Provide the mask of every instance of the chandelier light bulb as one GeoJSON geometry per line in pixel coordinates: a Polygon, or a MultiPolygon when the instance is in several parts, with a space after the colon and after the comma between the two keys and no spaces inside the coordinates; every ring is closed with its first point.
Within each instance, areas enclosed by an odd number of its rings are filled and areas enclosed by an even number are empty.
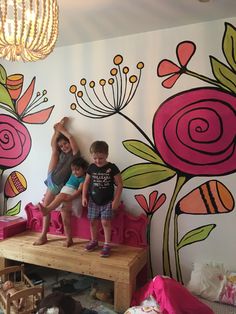
{"type": "Polygon", "coordinates": [[[10,61],[35,61],[46,58],[53,50],[58,36],[58,20],[59,10],[56,0],[0,0],[0,57],[10,61]]]}

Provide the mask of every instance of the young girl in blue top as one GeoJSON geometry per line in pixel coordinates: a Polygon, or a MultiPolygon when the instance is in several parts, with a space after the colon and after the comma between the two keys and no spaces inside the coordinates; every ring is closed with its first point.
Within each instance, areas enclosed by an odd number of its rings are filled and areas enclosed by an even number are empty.
{"type": "Polygon", "coordinates": [[[70,221],[71,215],[71,211],[73,211],[75,215],[79,216],[81,212],[82,206],[81,202],[82,190],[86,172],[88,165],[87,161],[82,158],[83,157],[79,157],[74,159],[71,163],[71,172],[72,172],[70,177],[66,183],[62,188],[60,192],[50,204],[44,207],[43,204],[39,203],[39,207],[45,217],[47,215],[53,210],[54,210],[60,206],[65,212],[63,218],[64,230],[67,238],[66,243],[67,248],[73,244],[70,221]]]}

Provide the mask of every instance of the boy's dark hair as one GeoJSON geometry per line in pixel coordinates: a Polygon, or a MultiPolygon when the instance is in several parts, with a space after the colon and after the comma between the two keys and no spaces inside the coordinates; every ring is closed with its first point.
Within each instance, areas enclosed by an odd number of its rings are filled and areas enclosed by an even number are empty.
{"type": "Polygon", "coordinates": [[[80,157],[77,157],[73,159],[71,163],[71,166],[75,166],[79,168],[81,168],[86,171],[88,167],[89,164],[88,163],[84,158],[80,157]]]}
{"type": "Polygon", "coordinates": [[[109,148],[107,143],[104,141],[95,141],[95,143],[94,141],[90,147],[90,153],[101,153],[109,155],[108,154],[109,148]]]}

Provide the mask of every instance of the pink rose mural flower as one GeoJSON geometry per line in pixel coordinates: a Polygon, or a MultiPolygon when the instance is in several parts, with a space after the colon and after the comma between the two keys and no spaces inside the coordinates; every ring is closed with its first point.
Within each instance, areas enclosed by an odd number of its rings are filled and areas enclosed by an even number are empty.
{"type": "MultiPolygon", "coordinates": [[[[31,138],[30,134],[28,130],[21,122],[14,118],[10,116],[1,114],[0,117],[0,161],[1,177],[4,170],[8,169],[13,168],[19,165],[25,160],[29,153],[31,148],[31,138]]],[[[20,205],[16,206],[18,208],[17,212],[15,211],[7,211],[7,201],[8,197],[4,193],[4,199],[3,214],[12,213],[20,213],[20,205]]],[[[6,185],[9,179],[5,183],[6,185]]]]}
{"type": "Polygon", "coordinates": [[[236,97],[231,94],[215,88],[200,88],[183,92],[168,99],[159,107],[154,117],[153,124],[153,131],[156,148],[165,162],[172,167],[184,173],[192,175],[217,175],[228,174],[234,172],[236,168],[236,144],[235,140],[236,134],[236,97]]]}
{"type": "MultiPolygon", "coordinates": [[[[225,23],[225,30],[222,43],[223,53],[227,61],[226,65],[213,56],[210,56],[212,71],[215,79],[210,78],[190,70],[181,61],[181,53],[178,49],[184,42],[177,45],[177,56],[179,57],[180,65],[179,73],[175,72],[175,80],[166,80],[161,84],[167,88],[172,87],[178,77],[176,75],[182,73],[199,79],[216,87],[212,88],[208,87],[194,89],[182,92],[171,97],[164,102],[157,111],[154,117],[153,124],[153,134],[156,148],[163,161],[171,168],[176,170],[177,177],[174,192],[166,215],[163,239],[163,268],[166,275],[172,276],[171,264],[169,254],[170,225],[171,221],[172,213],[174,213],[174,240],[176,275],[178,280],[182,282],[182,277],[179,259],[179,251],[183,246],[206,239],[216,225],[212,224],[203,226],[190,231],[179,241],[178,234],[177,212],[174,212],[174,205],[180,191],[186,182],[194,176],[221,175],[225,175],[235,173],[236,167],[236,119],[235,50],[233,45],[236,38],[236,30],[230,23],[225,23]]],[[[170,61],[162,60],[157,67],[157,74],[161,77],[172,73],[168,67],[172,62],[170,61]]],[[[231,206],[231,211],[235,208],[231,206]]],[[[215,209],[219,212],[219,207],[215,209]]]]}
{"type": "Polygon", "coordinates": [[[24,125],[14,118],[6,115],[0,115],[0,167],[3,169],[8,169],[17,166],[23,162],[29,153],[31,148],[31,138],[28,129],[24,125]]]}

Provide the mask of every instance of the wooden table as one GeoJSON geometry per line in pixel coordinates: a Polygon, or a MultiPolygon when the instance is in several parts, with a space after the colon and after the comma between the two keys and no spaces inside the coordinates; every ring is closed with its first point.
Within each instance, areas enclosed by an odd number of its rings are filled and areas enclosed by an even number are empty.
{"type": "Polygon", "coordinates": [[[138,274],[147,264],[147,249],[115,244],[112,247],[111,256],[108,258],[101,258],[99,250],[91,252],[87,252],[83,249],[88,240],[76,238],[74,240],[75,244],[70,248],[63,247],[63,242],[64,238],[62,236],[48,235],[49,240],[46,244],[39,246],[33,246],[32,244],[40,234],[38,233],[27,231],[6,239],[0,242],[0,255],[2,267],[5,267],[8,259],[70,272],[82,274],[98,278],[109,280],[114,282],[114,310],[123,313],[130,305],[132,293],[135,289],[136,285],[136,278],[138,274]]]}

